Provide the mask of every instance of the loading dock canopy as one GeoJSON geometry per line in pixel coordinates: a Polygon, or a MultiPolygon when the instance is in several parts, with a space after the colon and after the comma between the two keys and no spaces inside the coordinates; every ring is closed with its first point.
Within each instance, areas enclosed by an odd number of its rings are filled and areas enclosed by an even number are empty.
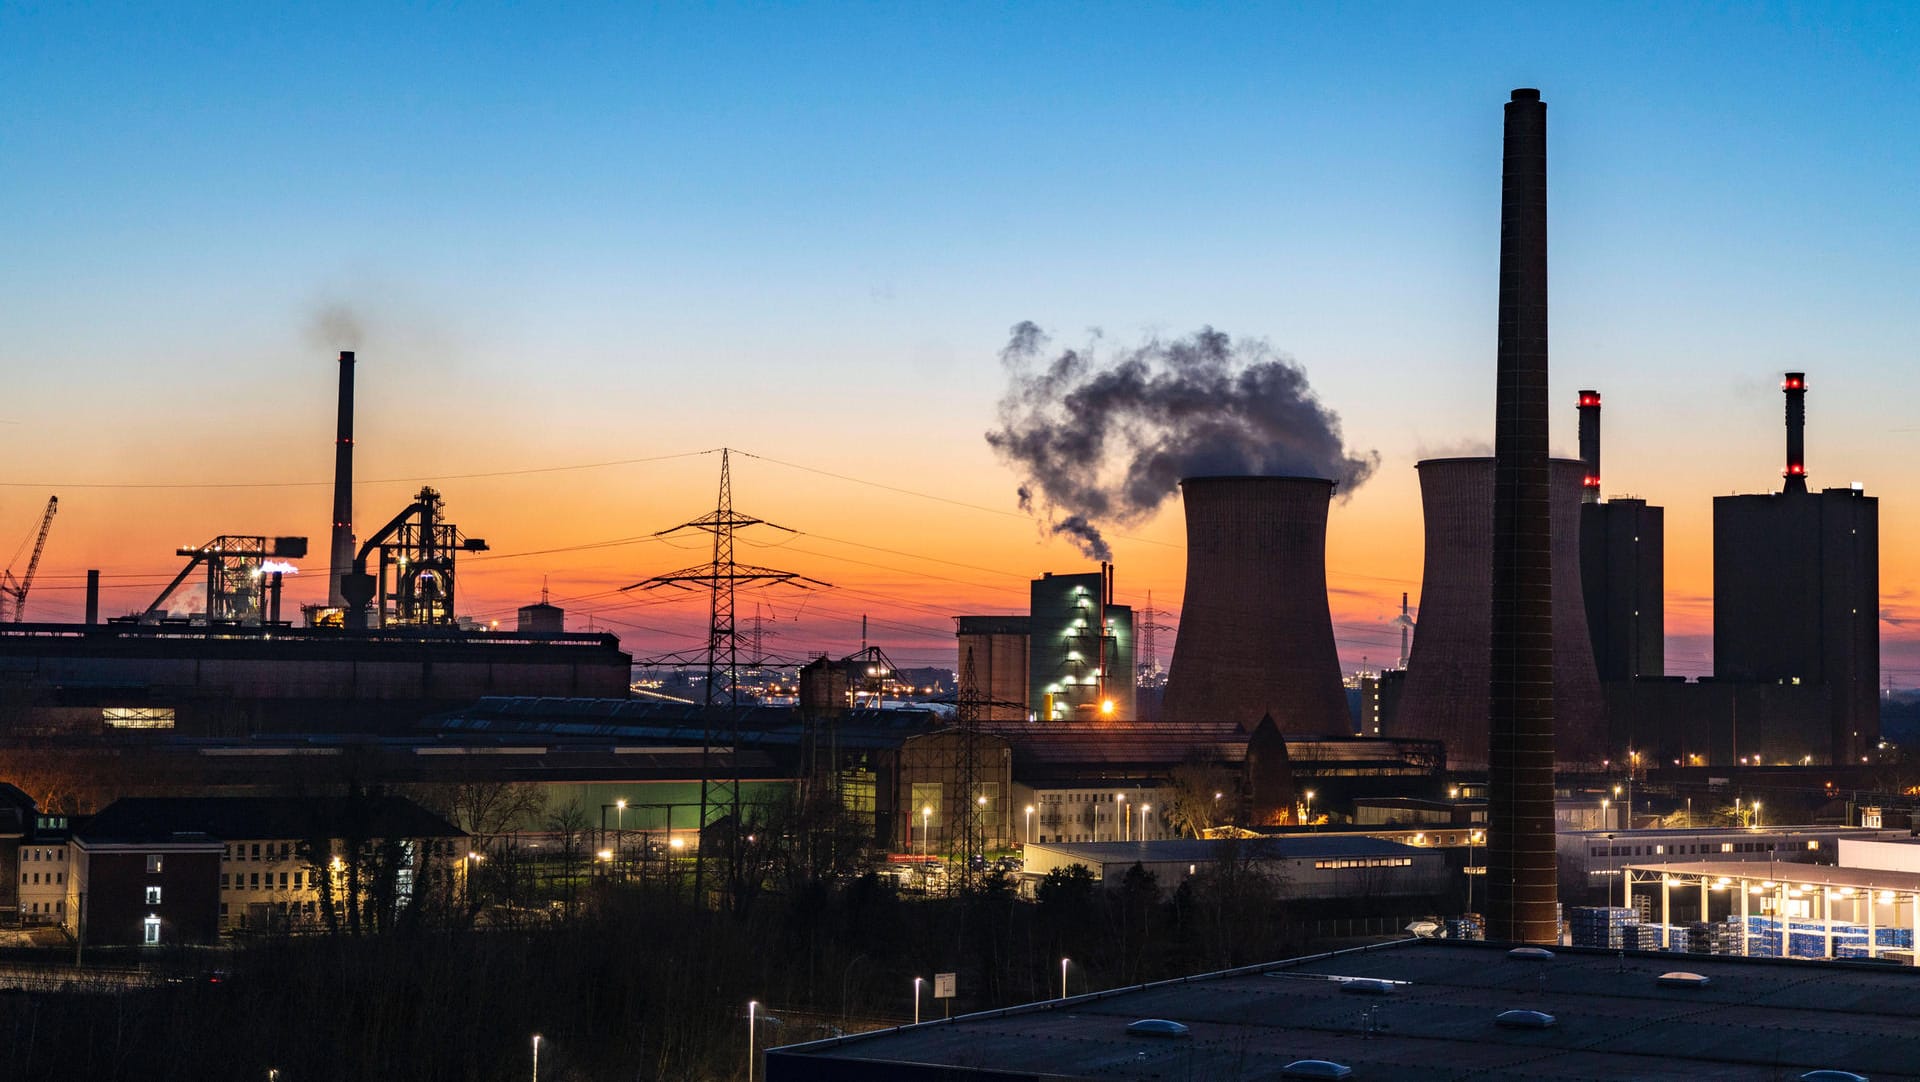
{"type": "Polygon", "coordinates": [[[1741,954],[1807,954],[1794,948],[1793,939],[1819,941],[1818,957],[1894,958],[1920,966],[1920,955],[1913,948],[1920,940],[1920,873],[1779,862],[1708,861],[1626,865],[1622,905],[1631,908],[1634,895],[1648,892],[1654,899],[1662,949],[1673,948],[1673,914],[1676,892],[1690,910],[1697,905],[1699,920],[1738,919],[1741,954]],[[1755,929],[1753,917],[1788,921],[1786,944],[1755,951],[1756,940],[1764,943],[1779,930],[1770,926],[1755,929]],[[1844,915],[1836,921],[1835,906],[1841,907],[1844,915]],[[1899,928],[1905,936],[1884,935],[1899,928]]]}

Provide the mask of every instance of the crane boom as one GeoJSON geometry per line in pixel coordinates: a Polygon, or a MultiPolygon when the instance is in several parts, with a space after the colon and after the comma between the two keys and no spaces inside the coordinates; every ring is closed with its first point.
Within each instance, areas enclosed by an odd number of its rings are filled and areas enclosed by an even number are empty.
{"type": "Polygon", "coordinates": [[[52,520],[57,511],[58,500],[57,495],[49,498],[27,568],[17,586],[13,588],[13,622],[17,623],[22,621],[26,599],[42,556],[52,520]]]}

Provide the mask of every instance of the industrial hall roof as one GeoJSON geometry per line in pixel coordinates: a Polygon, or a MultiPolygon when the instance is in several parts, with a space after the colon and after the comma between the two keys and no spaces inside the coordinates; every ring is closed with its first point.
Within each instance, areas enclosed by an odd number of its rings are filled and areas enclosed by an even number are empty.
{"type": "Polygon", "coordinates": [[[1296,835],[1235,840],[1195,839],[1152,840],[1143,842],[1033,843],[1030,848],[1046,850],[1090,864],[1110,864],[1122,862],[1211,862],[1232,856],[1241,859],[1293,859],[1327,857],[1384,856],[1404,855],[1425,851],[1419,848],[1373,837],[1345,834],[1337,835],[1296,835]]]}
{"type": "MultiPolygon", "coordinates": [[[[711,712],[699,705],[636,700],[542,697],[488,697],[469,707],[429,719],[422,726],[446,732],[539,734],[555,737],[593,737],[701,745],[706,739],[711,712]]],[[[905,739],[951,726],[951,722],[931,707],[918,709],[850,710],[833,719],[831,730],[839,746],[847,749],[898,747],[905,739]]],[[[728,728],[738,721],[738,743],[743,749],[797,746],[810,737],[809,727],[798,712],[787,706],[746,706],[723,708],[728,728]]]]}
{"type": "Polygon", "coordinates": [[[201,835],[219,840],[337,838],[464,838],[465,832],[406,798],[384,795],[360,797],[245,797],[127,798],[118,800],[74,830],[74,837],[83,844],[136,844],[165,842],[180,836],[201,835]]]}
{"type": "Polygon", "coordinates": [[[1796,1078],[1813,1069],[1847,1070],[1881,1081],[1920,1078],[1920,983],[1910,967],[1555,948],[1550,959],[1515,958],[1501,945],[1437,940],[1404,941],[770,1050],[765,1080],[989,1078],[1006,1079],[1275,1079],[1289,1062],[1312,1058],[1348,1065],[1355,1080],[1511,1079],[1668,1080],[1796,1078]],[[1130,1022],[1162,1018],[1188,1026],[1188,1036],[1174,1038],[1131,1035],[1130,1022]],[[1511,1028],[1495,1018],[1514,1009],[1545,1012],[1556,1022],[1548,1028],[1511,1028]],[[1670,988],[1658,979],[1675,969],[1697,972],[1711,983],[1670,988]]]}

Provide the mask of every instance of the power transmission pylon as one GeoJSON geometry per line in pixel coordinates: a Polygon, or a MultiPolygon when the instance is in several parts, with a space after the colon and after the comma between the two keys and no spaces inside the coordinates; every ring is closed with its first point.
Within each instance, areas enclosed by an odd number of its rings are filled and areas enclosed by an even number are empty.
{"type": "Polygon", "coordinates": [[[973,651],[969,648],[963,665],[957,702],[956,718],[960,732],[960,767],[956,798],[959,806],[955,833],[960,843],[960,884],[963,891],[970,890],[974,882],[973,858],[976,853],[983,853],[979,808],[976,802],[979,793],[977,767],[979,716],[977,687],[973,651]]]}
{"type": "Polygon", "coordinates": [[[656,533],[656,537],[695,529],[712,535],[712,560],[706,564],[656,576],[621,589],[707,589],[710,595],[710,621],[705,653],[705,732],[702,749],[699,824],[701,847],[695,862],[695,897],[704,899],[705,835],[717,809],[725,809],[730,821],[726,836],[729,900],[737,902],[740,896],[742,816],[740,795],[738,678],[740,638],[735,621],[736,589],[743,584],[772,585],[782,583],[805,588],[831,585],[793,572],[736,563],[734,531],[761,525],[791,533],[798,532],[733,510],[729,450],[722,447],[719,492],[715,510],[699,518],[656,533]],[[715,751],[726,751],[725,775],[716,777],[715,751]],[[724,672],[726,702],[720,703],[717,688],[724,672]]]}
{"type": "Polygon", "coordinates": [[[1147,595],[1147,606],[1138,613],[1136,648],[1136,684],[1143,686],[1151,686],[1157,682],[1161,671],[1157,656],[1156,631],[1174,631],[1173,627],[1159,622],[1160,618],[1169,615],[1168,611],[1155,608],[1150,590],[1147,595]]]}

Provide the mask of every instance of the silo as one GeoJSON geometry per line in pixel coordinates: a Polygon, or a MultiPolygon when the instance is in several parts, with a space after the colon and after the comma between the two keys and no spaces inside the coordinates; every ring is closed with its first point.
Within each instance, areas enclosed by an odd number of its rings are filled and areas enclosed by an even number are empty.
{"type": "Polygon", "coordinates": [[[1327,518],[1335,482],[1326,479],[1291,477],[1196,477],[1181,482],[1187,528],[1187,564],[1185,596],[1160,716],[1169,721],[1233,721],[1251,731],[1269,714],[1283,734],[1347,734],[1352,732],[1335,646],[1326,583],[1325,556],[1327,518]]]}
{"type": "MultiPolygon", "coordinates": [[[[1417,462],[1423,502],[1425,553],[1418,623],[1403,692],[1390,736],[1443,740],[1450,768],[1480,771],[1488,767],[1491,653],[1493,481],[1493,458],[1443,458],[1417,462]]],[[[1604,756],[1604,708],[1587,625],[1579,561],[1580,516],[1585,464],[1577,460],[1554,459],[1550,479],[1553,670],[1556,762],[1565,768],[1598,763],[1604,756]]]]}

